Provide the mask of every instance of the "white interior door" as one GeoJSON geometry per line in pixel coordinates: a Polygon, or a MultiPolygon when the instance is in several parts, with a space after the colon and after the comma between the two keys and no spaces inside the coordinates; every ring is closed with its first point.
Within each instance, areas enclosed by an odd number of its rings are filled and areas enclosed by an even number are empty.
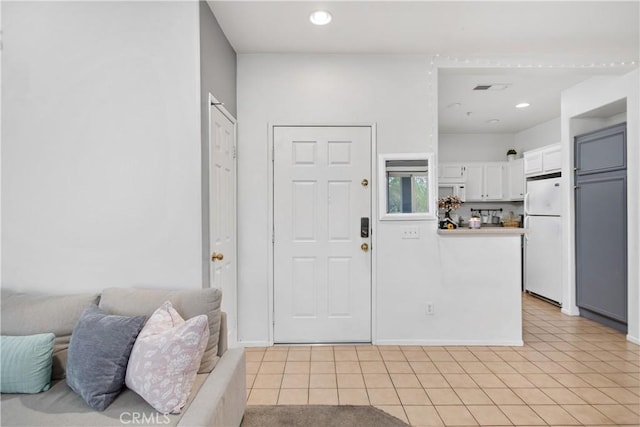
{"type": "Polygon", "coordinates": [[[370,245],[370,238],[361,236],[361,218],[371,218],[371,186],[362,180],[371,181],[371,127],[274,127],[274,343],[350,342],[371,342],[371,251],[362,245],[370,245]]]}
{"type": "Polygon", "coordinates": [[[210,109],[209,133],[210,141],[209,147],[210,151],[210,251],[211,255],[210,270],[210,282],[212,287],[220,288],[223,294],[222,301],[222,310],[227,313],[228,331],[228,342],[230,346],[237,342],[237,275],[236,252],[236,200],[235,139],[235,124],[213,104],[210,109]]]}

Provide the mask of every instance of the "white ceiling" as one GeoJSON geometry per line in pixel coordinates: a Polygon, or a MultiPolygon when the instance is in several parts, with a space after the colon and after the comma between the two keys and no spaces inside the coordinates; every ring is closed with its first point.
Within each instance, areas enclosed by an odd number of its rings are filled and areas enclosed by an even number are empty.
{"type": "Polygon", "coordinates": [[[609,1],[342,1],[208,1],[227,37],[237,53],[320,53],[363,54],[368,53],[445,55],[478,62],[488,58],[508,64],[553,65],[562,69],[557,71],[476,69],[441,70],[439,92],[440,132],[516,132],[559,115],[560,91],[594,74],[624,72],[636,67],[640,49],[640,0],[619,2],[609,1]],[[334,20],[327,26],[319,27],[309,24],[309,14],[316,9],[330,10],[334,20]],[[468,87],[479,83],[512,83],[508,90],[500,92],[474,92],[468,87]],[[526,99],[532,106],[523,110],[516,110],[513,105],[526,99]],[[574,64],[587,65],[594,63],[597,67],[577,70],[568,69],[574,64]],[[625,62],[625,66],[601,69],[601,65],[625,62]],[[445,109],[447,105],[456,102],[463,104],[460,109],[445,109]],[[490,118],[500,118],[500,123],[493,125],[484,123],[490,118]]]}
{"type": "Polygon", "coordinates": [[[560,70],[493,69],[459,68],[457,69],[441,69],[439,75],[439,84],[438,117],[440,133],[515,133],[560,116],[560,92],[591,76],[583,73],[579,74],[560,70]],[[475,86],[483,84],[500,84],[509,85],[503,90],[472,90],[475,86]],[[514,108],[520,102],[528,102],[530,106],[522,109],[514,108]],[[499,123],[486,123],[492,119],[498,119],[499,123]]]}

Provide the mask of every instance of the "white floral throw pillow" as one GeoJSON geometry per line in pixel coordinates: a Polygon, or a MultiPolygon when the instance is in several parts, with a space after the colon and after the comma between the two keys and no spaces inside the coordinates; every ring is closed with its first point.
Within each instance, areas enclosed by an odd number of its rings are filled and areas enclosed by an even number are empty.
{"type": "Polygon", "coordinates": [[[131,352],[127,368],[125,380],[126,386],[138,394],[161,414],[180,413],[188,398],[209,338],[208,320],[206,315],[199,315],[185,321],[172,306],[168,300],[153,313],[139,334],[131,352]]]}

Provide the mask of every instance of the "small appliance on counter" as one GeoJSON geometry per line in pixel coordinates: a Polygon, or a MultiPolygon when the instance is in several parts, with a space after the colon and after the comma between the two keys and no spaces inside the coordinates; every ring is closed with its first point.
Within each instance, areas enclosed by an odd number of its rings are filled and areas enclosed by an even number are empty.
{"type": "Polygon", "coordinates": [[[485,209],[473,209],[472,207],[471,212],[472,216],[480,218],[483,225],[492,226],[501,226],[502,214],[503,208],[485,209]]]}
{"type": "Polygon", "coordinates": [[[481,226],[481,218],[476,216],[472,216],[469,220],[469,228],[472,229],[479,229],[481,226]]]}

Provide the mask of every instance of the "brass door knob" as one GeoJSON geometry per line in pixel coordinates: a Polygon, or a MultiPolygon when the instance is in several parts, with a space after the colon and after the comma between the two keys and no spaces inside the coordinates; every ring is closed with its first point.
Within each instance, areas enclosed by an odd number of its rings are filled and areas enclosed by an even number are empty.
{"type": "Polygon", "coordinates": [[[369,249],[369,245],[367,243],[363,243],[361,246],[362,251],[367,252],[369,249]]]}
{"type": "Polygon", "coordinates": [[[213,261],[218,260],[218,261],[222,261],[224,257],[222,253],[216,253],[214,252],[211,256],[211,260],[213,261]]]}
{"type": "Polygon", "coordinates": [[[367,179],[363,179],[361,182],[361,185],[364,187],[368,186],[368,182],[369,183],[367,179]]]}

